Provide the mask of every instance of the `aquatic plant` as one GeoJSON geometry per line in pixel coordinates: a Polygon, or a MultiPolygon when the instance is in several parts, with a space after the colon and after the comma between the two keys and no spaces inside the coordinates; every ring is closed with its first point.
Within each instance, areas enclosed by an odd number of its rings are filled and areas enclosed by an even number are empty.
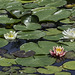
{"type": "Polygon", "coordinates": [[[50,49],[50,54],[55,57],[61,57],[65,55],[66,53],[66,51],[64,51],[64,48],[60,46],[59,47],[57,46],[58,47],[53,47],[53,51],[51,50],[50,49]]]}
{"type": "Polygon", "coordinates": [[[73,42],[75,38],[75,28],[70,29],[69,27],[68,29],[63,31],[63,32],[61,33],[65,35],[61,38],[64,39],[70,39],[71,42],[73,42]]]}
{"type": "Polygon", "coordinates": [[[8,33],[4,34],[4,38],[10,40],[14,40],[16,38],[17,34],[15,31],[11,31],[8,33]]]}

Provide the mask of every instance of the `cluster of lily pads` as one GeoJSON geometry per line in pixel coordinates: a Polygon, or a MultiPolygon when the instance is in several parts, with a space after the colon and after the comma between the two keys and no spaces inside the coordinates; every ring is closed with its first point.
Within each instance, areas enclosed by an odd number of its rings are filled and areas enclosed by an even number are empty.
{"type": "Polygon", "coordinates": [[[65,0],[0,0],[0,49],[0,66],[3,66],[2,71],[0,71],[1,74],[6,75],[27,75],[49,74],[60,75],[70,75],[72,74],[68,72],[64,72],[62,71],[71,70],[75,70],[75,7],[70,8],[66,8],[65,5],[67,5],[67,1],[65,0]],[[7,45],[11,42],[15,42],[19,40],[19,39],[24,40],[26,40],[26,43],[22,44],[20,47],[20,51],[18,51],[11,53],[8,54],[8,50],[1,48],[7,45]],[[70,59],[73,61],[69,61],[65,63],[64,63],[60,66],[53,66],[54,63],[63,61],[66,59],[70,59]]]}

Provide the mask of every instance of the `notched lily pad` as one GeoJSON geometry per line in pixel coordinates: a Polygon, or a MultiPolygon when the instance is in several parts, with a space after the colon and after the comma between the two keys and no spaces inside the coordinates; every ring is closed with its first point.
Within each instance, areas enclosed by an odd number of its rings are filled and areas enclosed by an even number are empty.
{"type": "Polygon", "coordinates": [[[71,70],[75,70],[75,61],[71,61],[67,62],[63,64],[63,68],[65,68],[71,70]]]}
{"type": "Polygon", "coordinates": [[[43,73],[46,74],[53,74],[57,72],[62,71],[62,68],[61,67],[53,66],[46,66],[45,68],[47,69],[42,68],[38,68],[37,71],[43,74],[43,73]]]}
{"type": "Polygon", "coordinates": [[[48,65],[50,65],[54,63],[56,59],[46,56],[34,56],[34,59],[33,57],[23,58],[17,58],[16,61],[19,65],[26,66],[38,67],[43,66],[41,67],[48,65]]]}

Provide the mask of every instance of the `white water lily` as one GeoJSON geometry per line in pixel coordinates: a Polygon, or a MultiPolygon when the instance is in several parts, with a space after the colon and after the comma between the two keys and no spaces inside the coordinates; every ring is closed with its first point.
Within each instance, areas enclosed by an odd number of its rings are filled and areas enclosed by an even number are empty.
{"type": "Polygon", "coordinates": [[[61,33],[65,35],[61,38],[64,39],[70,39],[70,40],[72,43],[75,39],[75,28],[71,28],[73,29],[68,28],[68,29],[63,31],[63,32],[61,33]]]}
{"type": "Polygon", "coordinates": [[[10,40],[14,40],[16,38],[17,34],[15,31],[11,31],[8,33],[4,34],[4,38],[10,40]]]}

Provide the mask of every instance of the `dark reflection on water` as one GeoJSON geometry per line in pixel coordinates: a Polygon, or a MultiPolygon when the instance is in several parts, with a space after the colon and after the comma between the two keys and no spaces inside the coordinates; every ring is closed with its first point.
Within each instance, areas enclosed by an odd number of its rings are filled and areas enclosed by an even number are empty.
{"type": "Polygon", "coordinates": [[[21,40],[19,39],[14,42],[9,42],[8,45],[7,45],[1,48],[4,49],[8,50],[7,54],[8,53],[10,53],[20,50],[20,46],[25,43],[27,42],[25,40],[21,40]]]}
{"type": "MultiPolygon", "coordinates": [[[[1,48],[4,49],[8,50],[7,54],[8,53],[10,53],[10,54],[16,51],[20,50],[20,46],[25,43],[27,42],[31,42],[32,41],[28,41],[19,39],[17,41],[13,42],[9,42],[8,45],[7,45],[1,48]]],[[[66,59],[66,60],[59,63],[55,63],[52,65],[56,66],[60,66],[64,64],[65,62],[72,61],[71,59],[66,59]]],[[[75,70],[63,70],[63,72],[70,72],[72,74],[70,75],[75,75],[75,70]]],[[[37,72],[36,74],[41,75],[55,75],[53,74],[41,74],[37,72]]],[[[0,71],[2,71],[2,68],[4,67],[0,66],[0,71]]],[[[36,40],[36,41],[32,40],[36,43],[38,40],[36,40]]],[[[17,65],[15,65],[21,67],[23,66],[17,65]]]]}

